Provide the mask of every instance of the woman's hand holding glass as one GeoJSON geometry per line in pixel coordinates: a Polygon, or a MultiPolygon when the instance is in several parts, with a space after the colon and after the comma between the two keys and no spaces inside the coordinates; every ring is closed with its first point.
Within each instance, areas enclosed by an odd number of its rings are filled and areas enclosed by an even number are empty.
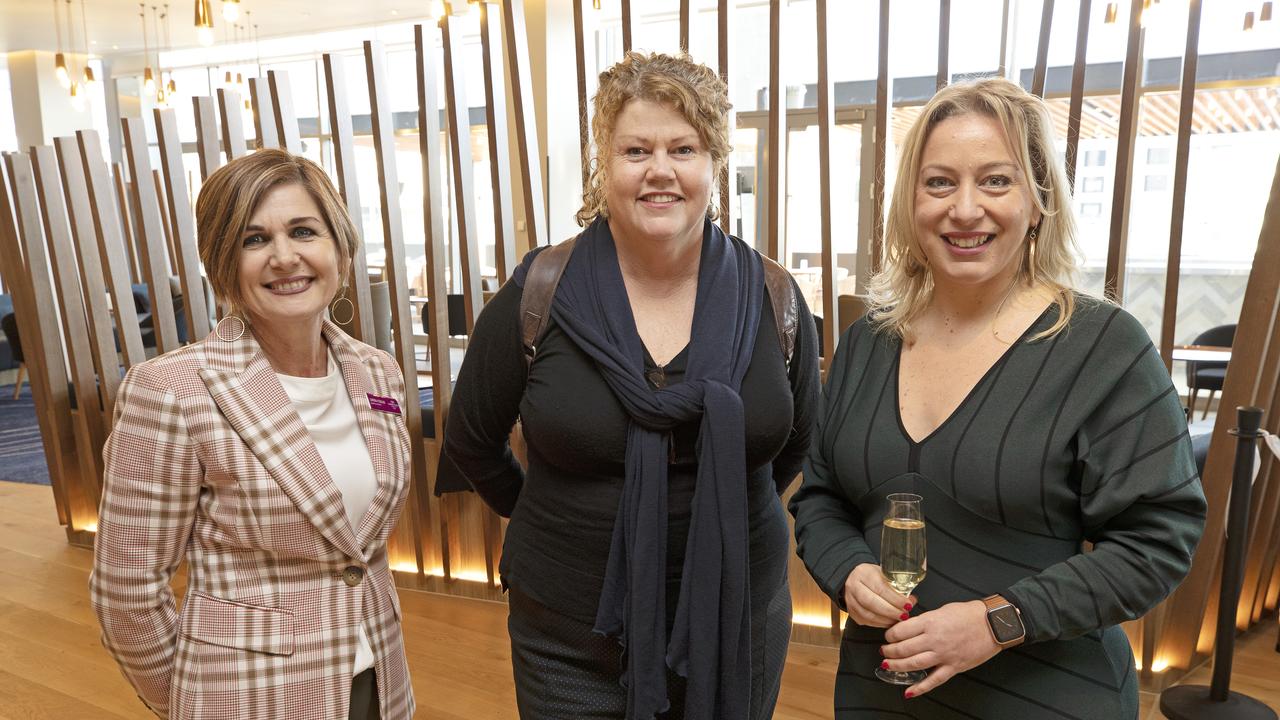
{"type": "Polygon", "coordinates": [[[982,664],[998,653],[1000,648],[995,642],[986,619],[987,607],[981,600],[950,603],[893,625],[885,634],[887,644],[880,649],[889,670],[906,672],[929,669],[929,676],[907,688],[905,692],[906,698],[921,695],[945,683],[957,674],[982,664]]]}
{"type": "Polygon", "coordinates": [[[893,588],[887,580],[879,565],[871,563],[863,563],[856,566],[845,581],[844,592],[845,607],[850,617],[861,626],[887,628],[909,617],[909,612],[916,602],[915,595],[905,596],[893,588]]]}

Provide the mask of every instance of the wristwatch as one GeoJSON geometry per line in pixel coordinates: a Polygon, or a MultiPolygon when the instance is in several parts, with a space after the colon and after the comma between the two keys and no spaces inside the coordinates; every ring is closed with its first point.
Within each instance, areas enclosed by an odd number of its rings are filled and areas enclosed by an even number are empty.
{"type": "Polygon", "coordinates": [[[986,614],[986,619],[997,645],[1003,648],[1015,646],[1022,643],[1025,638],[1025,627],[1022,621],[1019,609],[999,594],[995,594],[983,599],[987,609],[986,614]]]}

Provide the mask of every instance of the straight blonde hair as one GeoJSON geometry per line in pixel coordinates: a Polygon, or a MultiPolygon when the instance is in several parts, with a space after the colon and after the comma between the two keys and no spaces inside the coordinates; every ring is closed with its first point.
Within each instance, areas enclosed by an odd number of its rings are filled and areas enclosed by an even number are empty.
{"type": "Polygon", "coordinates": [[[1051,118],[1044,101],[1005,78],[990,78],[947,86],[932,97],[908,132],[900,153],[899,170],[885,227],[882,268],[868,281],[870,321],[878,328],[902,337],[908,333],[912,322],[929,305],[934,287],[931,272],[915,230],[915,195],[918,184],[923,147],[933,129],[945,119],[973,113],[992,118],[1000,125],[1022,174],[1032,185],[1032,200],[1042,216],[1034,240],[1027,239],[1014,282],[1042,287],[1050,291],[1059,309],[1058,319],[1052,327],[1034,336],[1034,340],[1055,335],[1068,325],[1076,304],[1075,270],[1079,255],[1076,226],[1066,174],[1056,152],[1051,118]]]}
{"type": "Polygon", "coordinates": [[[349,271],[351,258],[361,249],[360,237],[337,190],[325,172],[311,160],[279,149],[263,149],[233,160],[209,175],[201,189],[196,204],[197,239],[199,254],[215,297],[233,314],[243,316],[244,303],[239,288],[239,267],[243,234],[252,216],[267,193],[281,184],[297,184],[307,191],[319,208],[337,250],[344,279],[349,271]]]}

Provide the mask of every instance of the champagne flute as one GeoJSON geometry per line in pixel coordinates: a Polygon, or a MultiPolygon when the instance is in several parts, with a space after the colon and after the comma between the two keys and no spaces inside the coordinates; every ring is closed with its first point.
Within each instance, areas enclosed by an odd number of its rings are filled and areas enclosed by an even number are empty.
{"type": "MultiPolygon", "coordinates": [[[[906,493],[896,493],[886,496],[889,504],[882,527],[881,550],[881,570],[889,584],[906,598],[925,577],[927,569],[925,525],[921,507],[922,496],[906,493]]],[[[923,670],[904,672],[876,668],[876,676],[884,682],[900,685],[911,685],[923,680],[928,674],[923,670]]]]}

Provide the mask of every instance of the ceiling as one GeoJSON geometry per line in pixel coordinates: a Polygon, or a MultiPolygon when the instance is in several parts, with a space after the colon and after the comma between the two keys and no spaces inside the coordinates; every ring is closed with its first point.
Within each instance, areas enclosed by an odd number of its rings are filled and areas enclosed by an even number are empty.
{"type": "MultiPolygon", "coordinates": [[[[261,38],[349,28],[428,17],[430,5],[426,0],[360,0],[356,2],[317,2],[313,0],[242,0],[241,7],[249,12],[261,38]]],[[[74,0],[72,7],[76,50],[84,46],[80,10],[83,1],[91,54],[102,56],[137,53],[142,50],[142,24],[138,2],[131,0],[74,0]]],[[[0,0],[0,53],[34,49],[55,52],[59,44],[54,21],[54,0],[0,0]]],[[[171,0],[171,40],[174,48],[198,46],[194,25],[194,0],[171,0]]],[[[222,42],[228,25],[223,19],[220,0],[210,0],[216,41],[222,42]]],[[[154,43],[151,6],[164,10],[164,0],[147,0],[149,42],[154,43]]],[[[71,51],[64,29],[64,50],[71,51]]],[[[65,11],[67,0],[56,0],[65,11]]]]}

